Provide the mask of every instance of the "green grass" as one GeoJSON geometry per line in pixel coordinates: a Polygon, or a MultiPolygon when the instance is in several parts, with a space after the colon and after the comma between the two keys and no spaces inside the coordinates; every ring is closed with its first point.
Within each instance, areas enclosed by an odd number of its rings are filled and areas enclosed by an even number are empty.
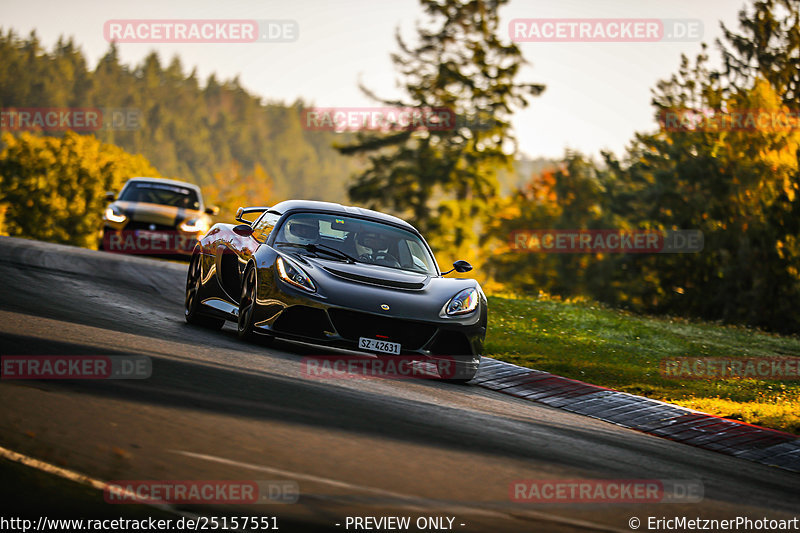
{"type": "Polygon", "coordinates": [[[562,302],[547,298],[490,297],[486,354],[498,359],[598,385],[681,405],[724,417],[800,434],[800,381],[766,381],[750,379],[708,379],[704,380],[672,379],[662,376],[660,366],[662,359],[676,357],[763,357],[800,356],[800,338],[781,336],[747,328],[690,321],[678,318],[653,318],[606,308],[595,303],[581,302],[562,302]]]}

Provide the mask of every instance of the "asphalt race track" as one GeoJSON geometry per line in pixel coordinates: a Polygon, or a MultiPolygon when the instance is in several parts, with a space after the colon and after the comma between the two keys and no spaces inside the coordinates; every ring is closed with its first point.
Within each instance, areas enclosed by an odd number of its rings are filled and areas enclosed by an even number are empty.
{"type": "MultiPolygon", "coordinates": [[[[454,516],[454,531],[630,531],[629,518],[688,516],[706,518],[792,518],[800,509],[800,475],[653,437],[586,417],[535,404],[472,385],[462,386],[425,380],[312,379],[302,376],[301,357],[325,352],[318,348],[279,342],[271,346],[239,341],[231,323],[218,333],[190,326],[182,319],[186,265],[0,237],[0,355],[148,355],[153,361],[152,377],[146,380],[1,381],[0,386],[0,447],[102,480],[294,480],[300,487],[298,504],[242,505],[234,509],[184,505],[181,509],[204,515],[259,513],[277,517],[281,532],[330,529],[344,531],[347,516],[454,516]],[[510,483],[522,479],[627,479],[700,480],[705,494],[700,503],[596,504],[529,504],[510,501],[510,483]]],[[[48,502],[37,502],[36,513],[48,514],[48,502]]],[[[88,511],[75,508],[74,517],[88,517],[88,511]]]]}

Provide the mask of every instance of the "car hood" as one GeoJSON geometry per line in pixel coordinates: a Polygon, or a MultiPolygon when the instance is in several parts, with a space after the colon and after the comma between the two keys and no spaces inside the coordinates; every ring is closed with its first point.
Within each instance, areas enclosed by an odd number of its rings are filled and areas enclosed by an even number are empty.
{"type": "Polygon", "coordinates": [[[454,320],[471,322],[478,319],[477,314],[455,318],[451,317],[441,318],[440,313],[447,302],[460,291],[469,287],[476,287],[480,291],[477,281],[470,279],[446,278],[404,271],[387,267],[331,260],[307,256],[303,256],[301,260],[302,265],[318,286],[318,293],[326,299],[328,304],[371,313],[410,319],[444,321],[454,320]]]}
{"type": "Polygon", "coordinates": [[[354,264],[341,262],[322,261],[312,258],[307,258],[323,268],[329,273],[346,280],[385,287],[412,290],[424,289],[432,277],[425,274],[409,272],[391,268],[359,263],[354,264]]]}
{"type": "Polygon", "coordinates": [[[157,204],[121,201],[118,201],[113,204],[121,210],[132,221],[172,226],[179,224],[187,219],[200,217],[204,214],[197,210],[188,209],[157,204]]]}

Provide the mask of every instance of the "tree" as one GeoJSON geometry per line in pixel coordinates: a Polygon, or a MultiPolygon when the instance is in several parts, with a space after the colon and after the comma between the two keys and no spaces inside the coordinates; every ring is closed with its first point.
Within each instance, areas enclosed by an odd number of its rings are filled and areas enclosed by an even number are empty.
{"type": "Polygon", "coordinates": [[[705,249],[699,253],[669,254],[589,254],[575,258],[513,253],[501,244],[490,261],[495,277],[508,279],[518,288],[549,291],[564,296],[587,296],[615,305],[648,312],[678,314],[794,332],[800,324],[800,313],[794,304],[800,297],[800,130],[795,123],[774,127],[770,117],[796,117],[797,1],[755,2],[753,23],[742,22],[743,37],[728,31],[727,68],[721,71],[709,68],[705,47],[693,63],[683,56],[678,72],[657,84],[653,96],[654,113],[659,118],[688,111],[705,120],[638,134],[620,159],[606,152],[602,166],[568,154],[560,170],[542,176],[505,206],[492,229],[497,237],[507,241],[510,230],[543,227],[650,229],[662,230],[700,229],[705,237],[705,249]],[[751,126],[732,123],[730,114],[743,111],[765,114],[769,121],[751,126]],[[708,120],[727,117],[727,121],[708,120]]]}
{"type": "Polygon", "coordinates": [[[722,25],[724,41],[718,39],[717,44],[722,53],[724,70],[717,74],[725,79],[734,92],[752,87],[757,77],[767,80],[786,105],[800,105],[800,0],[758,0],[753,3],[751,10],[743,9],[738,14],[740,34],[722,25]]]}
{"type": "MultiPolygon", "coordinates": [[[[217,174],[230,175],[231,167],[239,167],[241,176],[254,175],[259,167],[271,177],[275,196],[345,202],[347,179],[364,166],[354,159],[343,156],[331,146],[334,140],[349,136],[327,131],[311,131],[303,128],[301,120],[302,103],[289,105],[267,101],[246,91],[236,79],[221,81],[211,75],[204,84],[200,84],[195,69],[188,72],[177,57],[165,63],[153,52],[138,65],[129,66],[120,63],[117,47],[112,43],[93,71],[89,69],[80,48],[70,39],[62,37],[50,52],[44,50],[35,34],[23,39],[10,30],[0,33],[0,107],[94,107],[102,109],[124,109],[139,113],[139,127],[103,129],[92,133],[102,142],[116,145],[131,153],[141,153],[166,175],[204,185],[212,183],[217,174]]],[[[63,131],[47,131],[46,135],[61,136],[63,131]]]]}
{"type": "Polygon", "coordinates": [[[239,207],[254,206],[272,206],[274,201],[273,181],[261,167],[257,166],[252,174],[241,176],[241,168],[237,165],[233,165],[228,172],[219,172],[215,174],[212,182],[204,188],[205,197],[207,205],[217,205],[220,209],[219,217],[224,220],[232,220],[239,207]]]}
{"type": "Polygon", "coordinates": [[[512,236],[516,231],[546,230],[606,229],[614,226],[609,223],[609,199],[604,181],[606,174],[597,168],[594,162],[579,153],[567,151],[562,164],[535,175],[509,199],[502,199],[493,220],[486,231],[498,243],[492,247],[487,269],[494,280],[501,280],[517,290],[535,294],[541,291],[562,296],[586,295],[592,292],[598,261],[596,257],[582,254],[551,254],[529,250],[512,242],[512,236]]]}
{"type": "Polygon", "coordinates": [[[401,77],[404,96],[397,100],[379,98],[362,85],[362,90],[376,102],[393,107],[451,110],[455,119],[453,128],[423,126],[388,132],[361,132],[356,142],[338,147],[343,155],[364,154],[369,156],[369,165],[349,189],[351,199],[372,208],[386,208],[413,221],[441,249],[464,250],[477,244],[477,232],[498,192],[497,171],[511,167],[514,139],[510,131],[510,117],[514,108],[527,106],[529,97],[541,94],[543,85],[515,82],[519,69],[525,62],[516,44],[502,42],[498,36],[499,20],[497,10],[508,0],[420,0],[429,20],[427,26],[417,25],[418,44],[412,48],[397,34],[396,38],[399,49],[391,58],[401,77]]]}
{"type": "Polygon", "coordinates": [[[6,147],[0,153],[0,206],[6,206],[3,232],[10,235],[93,248],[97,248],[102,213],[106,203],[104,196],[106,191],[119,189],[126,180],[135,176],[160,176],[143,156],[129,154],[118,147],[101,143],[96,138],[68,132],[62,137],[44,137],[25,133],[17,137],[7,133],[1,138],[6,147]]]}
{"type": "MultiPolygon", "coordinates": [[[[628,303],[640,310],[683,314],[792,331],[800,324],[800,315],[791,303],[800,297],[798,239],[800,232],[800,211],[798,169],[800,134],[796,128],[743,127],[715,126],[708,120],[696,125],[637,135],[622,163],[608,158],[607,163],[616,184],[610,202],[616,213],[633,226],[660,229],[700,229],[705,234],[705,249],[700,253],[608,258],[626,269],[627,280],[612,278],[619,284],[614,294],[605,294],[602,299],[613,304],[628,303]]],[[[690,109],[711,117],[724,117],[733,112],[751,110],[771,114],[790,113],[781,95],[766,79],[756,77],[751,87],[738,89],[706,67],[707,57],[702,53],[693,66],[684,57],[678,74],[658,84],[653,101],[657,115],[690,109]]]]}

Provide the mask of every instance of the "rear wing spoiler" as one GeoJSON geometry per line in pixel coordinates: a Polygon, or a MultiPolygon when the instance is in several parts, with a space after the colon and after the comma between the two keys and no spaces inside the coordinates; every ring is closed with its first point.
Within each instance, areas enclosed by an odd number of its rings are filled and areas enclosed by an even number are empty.
{"type": "Polygon", "coordinates": [[[270,209],[270,207],[239,207],[236,214],[235,219],[238,221],[249,225],[252,221],[247,220],[242,217],[245,215],[251,213],[261,213],[270,209]]]}

